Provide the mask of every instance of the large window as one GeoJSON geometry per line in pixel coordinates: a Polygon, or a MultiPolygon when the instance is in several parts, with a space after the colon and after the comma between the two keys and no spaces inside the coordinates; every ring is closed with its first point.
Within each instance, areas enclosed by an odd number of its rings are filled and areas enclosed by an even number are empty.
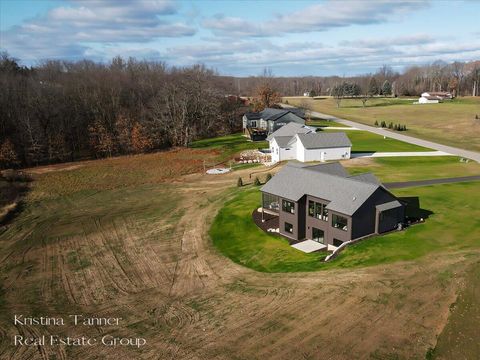
{"type": "Polygon", "coordinates": [[[250,124],[252,128],[256,128],[257,126],[257,122],[255,121],[251,121],[250,124]]]}
{"type": "Polygon", "coordinates": [[[312,217],[326,221],[328,221],[328,211],[326,208],[327,204],[324,204],[316,202],[309,200],[308,205],[308,215],[312,217]]]}
{"type": "Polygon", "coordinates": [[[323,244],[324,242],[324,231],[313,227],[312,230],[312,240],[323,244]]]}
{"type": "Polygon", "coordinates": [[[282,200],[282,209],[285,213],[286,212],[293,214],[295,213],[295,206],[294,202],[293,202],[286,200],[282,200]]]}
{"type": "Polygon", "coordinates": [[[285,222],[285,227],[284,225],[285,232],[292,233],[293,233],[293,225],[289,223],[285,222]]]}
{"type": "Polygon", "coordinates": [[[344,231],[347,231],[348,229],[347,224],[348,226],[348,222],[347,218],[344,217],[339,215],[333,214],[332,217],[332,226],[335,228],[337,228],[344,231]]]}
{"type": "Polygon", "coordinates": [[[279,200],[278,196],[266,193],[262,193],[262,200],[263,204],[262,204],[264,209],[267,209],[275,211],[279,211],[279,200]]]}

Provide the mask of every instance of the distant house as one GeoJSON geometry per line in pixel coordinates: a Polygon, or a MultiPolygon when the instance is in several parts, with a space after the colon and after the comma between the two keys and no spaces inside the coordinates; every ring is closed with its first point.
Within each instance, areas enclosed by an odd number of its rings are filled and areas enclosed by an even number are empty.
{"type": "Polygon", "coordinates": [[[450,92],[423,92],[417,103],[421,104],[438,103],[445,101],[443,100],[450,100],[454,97],[453,96],[450,92]]]}
{"type": "Polygon", "coordinates": [[[267,137],[269,144],[272,162],[276,162],[295,159],[302,162],[337,160],[350,158],[352,144],[344,132],[332,133],[316,133],[314,129],[307,126],[295,123],[290,123],[285,125],[267,137]]]}
{"type": "Polygon", "coordinates": [[[453,97],[452,93],[448,92],[425,92],[421,94],[422,98],[423,96],[428,97],[436,97],[440,99],[441,100],[449,100],[453,98],[453,97]]]}
{"type": "Polygon", "coordinates": [[[262,196],[262,221],[269,220],[278,225],[277,232],[293,241],[308,239],[327,245],[339,246],[348,241],[397,229],[398,225],[404,222],[405,214],[405,206],[378,181],[373,174],[363,174],[351,176],[339,163],[332,163],[309,166],[302,164],[289,163],[285,166],[269,181],[261,188],[262,196]]]}
{"type": "Polygon", "coordinates": [[[305,92],[304,92],[303,96],[306,97],[310,97],[310,93],[311,92],[307,91],[305,92]]]}
{"type": "Polygon", "coordinates": [[[305,124],[305,115],[303,111],[295,108],[289,109],[281,109],[267,108],[260,112],[249,112],[244,114],[243,119],[243,132],[253,140],[264,140],[267,136],[290,122],[294,122],[303,125],[305,124]]]}

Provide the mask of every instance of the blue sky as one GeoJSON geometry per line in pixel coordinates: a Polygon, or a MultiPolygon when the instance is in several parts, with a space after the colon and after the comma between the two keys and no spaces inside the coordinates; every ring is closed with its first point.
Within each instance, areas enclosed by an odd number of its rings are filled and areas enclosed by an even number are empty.
{"type": "Polygon", "coordinates": [[[401,71],[406,66],[442,60],[446,62],[480,60],[480,1],[405,1],[401,0],[349,1],[177,1],[149,0],[124,1],[114,0],[60,0],[56,1],[0,0],[0,48],[27,65],[33,65],[46,59],[68,60],[89,59],[106,62],[116,55],[161,61],[180,66],[202,63],[228,75],[259,75],[264,67],[270,67],[275,75],[351,75],[372,72],[386,63],[401,71]]]}

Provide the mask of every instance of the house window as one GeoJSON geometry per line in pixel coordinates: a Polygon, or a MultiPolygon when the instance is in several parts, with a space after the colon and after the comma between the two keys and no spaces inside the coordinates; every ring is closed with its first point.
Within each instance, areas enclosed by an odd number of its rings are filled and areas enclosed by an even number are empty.
{"type": "Polygon", "coordinates": [[[332,217],[332,226],[341,230],[346,231],[348,230],[347,223],[348,225],[348,221],[347,218],[344,217],[336,214],[333,214],[332,217]]]}
{"type": "Polygon", "coordinates": [[[286,212],[293,214],[295,213],[295,206],[294,202],[293,202],[286,200],[282,200],[282,209],[285,213],[286,212]]]}
{"type": "Polygon", "coordinates": [[[285,222],[285,227],[284,225],[285,232],[290,233],[292,234],[293,232],[293,225],[289,223],[285,222]]]}
{"type": "Polygon", "coordinates": [[[314,217],[315,207],[315,202],[313,201],[309,201],[308,204],[308,214],[310,217],[314,217]]]}
{"type": "Polygon", "coordinates": [[[308,210],[308,215],[312,217],[314,217],[321,220],[328,221],[328,211],[325,207],[328,205],[312,201],[309,201],[308,210]]]}

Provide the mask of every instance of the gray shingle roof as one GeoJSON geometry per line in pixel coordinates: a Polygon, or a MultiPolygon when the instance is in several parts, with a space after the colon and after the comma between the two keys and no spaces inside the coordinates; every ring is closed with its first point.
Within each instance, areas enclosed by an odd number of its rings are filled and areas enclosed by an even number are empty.
{"type": "Polygon", "coordinates": [[[288,147],[288,144],[292,137],[290,136],[274,136],[275,140],[277,143],[279,147],[284,148],[288,147]]]}
{"type": "Polygon", "coordinates": [[[348,137],[344,132],[326,133],[319,132],[321,133],[314,133],[298,134],[298,138],[306,149],[328,148],[337,147],[347,147],[352,146],[351,142],[348,137]]]}
{"type": "Polygon", "coordinates": [[[286,198],[296,202],[306,194],[330,201],[326,208],[348,215],[353,215],[358,208],[379,188],[379,185],[373,184],[334,174],[338,169],[333,171],[338,165],[328,167],[325,165],[315,166],[311,169],[307,167],[292,166],[287,164],[268,182],[261,189],[261,191],[286,198]],[[322,166],[326,166],[324,171],[322,171],[322,166]]]}
{"type": "Polygon", "coordinates": [[[393,201],[378,205],[376,207],[380,212],[400,207],[403,205],[397,200],[393,200],[393,201]]]}
{"type": "Polygon", "coordinates": [[[278,136],[289,136],[290,138],[294,136],[295,134],[299,133],[303,133],[312,132],[312,129],[305,126],[305,125],[294,122],[290,122],[285,125],[281,127],[277,130],[268,136],[267,139],[268,141],[278,136]]]}
{"type": "Polygon", "coordinates": [[[381,183],[376,176],[372,173],[365,173],[361,174],[352,176],[349,176],[349,178],[374,184],[381,185],[381,183]]]}

